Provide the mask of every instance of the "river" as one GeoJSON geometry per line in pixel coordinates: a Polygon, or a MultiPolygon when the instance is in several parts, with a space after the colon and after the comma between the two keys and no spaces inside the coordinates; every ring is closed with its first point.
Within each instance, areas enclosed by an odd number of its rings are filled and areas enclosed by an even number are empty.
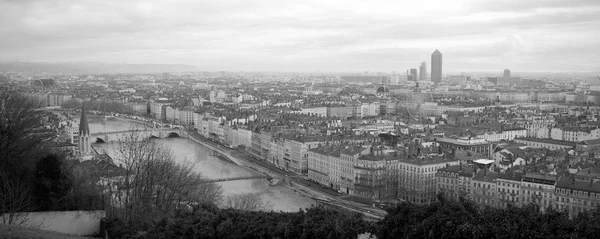
{"type": "MultiPolygon", "coordinates": [[[[194,162],[196,165],[195,169],[205,177],[213,179],[221,178],[242,176],[259,175],[259,173],[247,168],[236,165],[213,156],[210,153],[211,151],[205,147],[185,138],[167,138],[157,140],[172,151],[176,159],[180,162],[194,162]]],[[[297,211],[302,208],[307,208],[316,202],[310,198],[303,196],[284,186],[269,186],[267,180],[263,179],[255,179],[251,180],[244,180],[224,182],[219,182],[222,188],[224,197],[237,194],[254,193],[260,194],[263,201],[269,203],[274,211],[284,211],[288,212],[297,211]]],[[[144,125],[116,119],[107,121],[107,133],[125,130],[137,127],[144,128],[144,125]]],[[[99,118],[88,118],[91,133],[104,132],[104,128],[99,118]]],[[[100,152],[106,151],[109,155],[116,148],[118,143],[109,143],[105,144],[93,144],[93,147],[100,152]]]]}

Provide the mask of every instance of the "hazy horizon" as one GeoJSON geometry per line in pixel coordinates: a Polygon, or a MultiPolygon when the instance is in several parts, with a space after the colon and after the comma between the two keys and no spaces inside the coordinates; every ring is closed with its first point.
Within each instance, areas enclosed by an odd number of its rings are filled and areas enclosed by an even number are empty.
{"type": "Polygon", "coordinates": [[[403,72],[411,68],[417,68],[423,60],[431,67],[431,53],[437,49],[443,54],[443,74],[463,72],[500,72],[507,67],[513,72],[599,72],[600,32],[600,1],[594,0],[563,1],[559,0],[502,1],[480,0],[432,1],[304,1],[300,3],[292,1],[236,1],[232,0],[210,1],[182,1],[175,4],[165,4],[159,1],[83,1],[69,0],[53,1],[28,0],[24,1],[1,1],[0,7],[6,11],[0,17],[0,36],[4,41],[0,48],[0,61],[93,62],[137,64],[168,64],[191,65],[202,71],[297,72],[403,72]]]}

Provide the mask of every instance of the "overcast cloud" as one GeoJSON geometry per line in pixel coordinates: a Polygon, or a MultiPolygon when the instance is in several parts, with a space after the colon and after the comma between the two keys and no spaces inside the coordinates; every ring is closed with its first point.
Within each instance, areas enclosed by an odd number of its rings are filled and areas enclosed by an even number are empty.
{"type": "Polygon", "coordinates": [[[451,1],[413,0],[409,1],[307,0],[297,1],[275,0],[222,0],[208,1],[192,0],[166,4],[167,1],[89,0],[0,0],[0,60],[45,61],[99,61],[122,63],[190,64],[206,70],[298,71],[404,71],[409,68],[418,68],[421,61],[431,62],[430,54],[437,48],[444,54],[444,72],[501,70],[507,68],[516,71],[600,71],[600,0],[463,0],[451,1]]]}

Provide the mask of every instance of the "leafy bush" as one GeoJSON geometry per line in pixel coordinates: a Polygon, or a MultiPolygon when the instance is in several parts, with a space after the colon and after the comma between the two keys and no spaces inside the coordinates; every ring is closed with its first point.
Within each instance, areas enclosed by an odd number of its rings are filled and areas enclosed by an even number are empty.
{"type": "MultiPolygon", "coordinates": [[[[144,238],[355,238],[359,234],[372,231],[372,224],[362,220],[362,215],[355,213],[347,213],[321,207],[312,208],[293,213],[281,212],[247,211],[235,209],[220,209],[212,205],[204,204],[189,211],[180,211],[171,217],[164,218],[142,229],[144,238]]],[[[107,225],[111,236],[119,238],[135,238],[139,227],[114,220],[113,222],[107,225]]]]}
{"type": "Polygon", "coordinates": [[[388,211],[388,215],[376,225],[377,231],[375,235],[379,238],[595,238],[600,232],[600,214],[598,210],[580,214],[575,219],[569,219],[568,212],[564,211],[558,211],[548,208],[545,213],[540,212],[536,206],[530,205],[523,207],[509,207],[504,209],[488,207],[480,207],[467,200],[454,201],[439,197],[439,202],[428,205],[416,205],[404,203],[388,211]]]}

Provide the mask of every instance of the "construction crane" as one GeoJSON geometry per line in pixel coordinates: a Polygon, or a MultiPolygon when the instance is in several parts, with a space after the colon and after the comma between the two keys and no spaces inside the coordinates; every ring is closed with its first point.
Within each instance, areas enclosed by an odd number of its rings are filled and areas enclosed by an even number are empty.
{"type": "Polygon", "coordinates": [[[598,79],[600,79],[600,76],[597,76],[598,79]]]}

